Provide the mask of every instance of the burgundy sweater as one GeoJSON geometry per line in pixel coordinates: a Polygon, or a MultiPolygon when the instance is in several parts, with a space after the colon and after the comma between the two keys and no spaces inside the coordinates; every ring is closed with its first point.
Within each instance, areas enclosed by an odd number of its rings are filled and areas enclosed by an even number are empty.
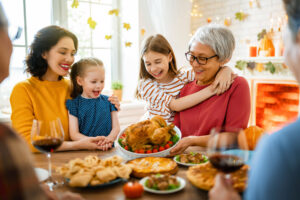
{"type": "MultiPolygon", "coordinates": [[[[199,104],[195,106],[180,112],[176,113],[174,123],[181,131],[183,137],[190,136],[195,136],[208,135],[213,127],[217,127],[224,126],[232,128],[245,128],[247,127],[250,114],[250,93],[249,86],[246,80],[242,77],[236,77],[230,88],[225,92],[219,96],[215,95],[199,104]]],[[[192,94],[201,90],[209,85],[201,86],[197,85],[196,80],[186,85],[180,92],[180,97],[183,97],[192,94]]]]}

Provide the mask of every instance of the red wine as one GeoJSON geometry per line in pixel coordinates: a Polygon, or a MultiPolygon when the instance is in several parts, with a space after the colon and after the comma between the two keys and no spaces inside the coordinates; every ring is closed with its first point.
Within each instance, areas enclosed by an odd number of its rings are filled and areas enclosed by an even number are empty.
{"type": "Polygon", "coordinates": [[[243,160],[237,156],[231,155],[216,154],[211,156],[210,155],[209,159],[213,166],[219,170],[225,172],[223,173],[228,173],[233,172],[241,168],[244,164],[243,160]]]}
{"type": "Polygon", "coordinates": [[[43,139],[37,140],[33,142],[34,147],[41,151],[46,152],[52,152],[56,149],[62,144],[62,140],[57,138],[47,138],[43,139]]]}

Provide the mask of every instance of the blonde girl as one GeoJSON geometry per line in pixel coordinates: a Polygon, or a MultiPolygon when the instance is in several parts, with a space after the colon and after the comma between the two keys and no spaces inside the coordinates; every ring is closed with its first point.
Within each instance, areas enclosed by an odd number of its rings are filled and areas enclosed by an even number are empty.
{"type": "MultiPolygon", "coordinates": [[[[137,98],[145,100],[147,103],[147,111],[144,118],[151,118],[155,115],[160,115],[170,122],[174,121],[174,111],[181,111],[194,106],[216,94],[220,94],[226,91],[230,86],[232,82],[232,70],[227,67],[222,67],[220,71],[219,71],[213,84],[200,91],[185,97],[177,98],[178,94],[185,84],[194,80],[194,74],[191,69],[186,71],[176,69],[177,68],[175,56],[171,46],[164,36],[158,34],[157,35],[151,36],[146,40],[142,48],[140,61],[139,84],[136,93],[137,98]]],[[[210,58],[206,58],[208,62],[210,58]]]]}
{"type": "Polygon", "coordinates": [[[110,149],[120,130],[116,107],[108,101],[108,96],[102,95],[101,93],[104,87],[105,79],[105,71],[101,60],[94,58],[84,58],[77,62],[72,67],[71,74],[72,90],[71,94],[72,100],[67,100],[66,105],[69,115],[69,129],[71,140],[80,140],[89,137],[97,137],[102,136],[102,139],[98,143],[102,150],[106,150],[110,149]]]}

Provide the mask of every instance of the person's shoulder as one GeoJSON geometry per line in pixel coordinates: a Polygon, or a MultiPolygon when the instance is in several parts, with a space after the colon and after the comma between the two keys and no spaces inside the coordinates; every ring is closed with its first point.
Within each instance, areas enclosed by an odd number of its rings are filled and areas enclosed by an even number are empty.
{"type": "Polygon", "coordinates": [[[101,94],[100,93],[99,99],[103,100],[108,101],[109,96],[101,94]]]}
{"type": "Polygon", "coordinates": [[[245,78],[241,76],[237,76],[234,80],[233,84],[237,84],[238,85],[243,84],[241,85],[248,84],[248,82],[245,78]]]}

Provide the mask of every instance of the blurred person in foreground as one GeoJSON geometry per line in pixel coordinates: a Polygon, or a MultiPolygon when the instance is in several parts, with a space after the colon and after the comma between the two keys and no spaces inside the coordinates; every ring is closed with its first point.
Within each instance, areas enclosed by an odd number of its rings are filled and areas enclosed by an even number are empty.
{"type": "MultiPolygon", "coordinates": [[[[59,197],[48,189],[45,185],[40,185],[34,171],[33,162],[27,146],[17,134],[8,127],[0,123],[0,195],[0,200],[7,200],[13,199],[24,200],[38,200],[49,199],[53,200],[62,199],[82,200],[81,196],[73,193],[68,192],[60,195],[59,197]]],[[[8,23],[3,10],[1,2],[0,3],[0,74],[0,83],[9,75],[9,67],[12,50],[12,43],[8,33],[8,23]]]]}
{"type": "MultiPolygon", "coordinates": [[[[261,140],[257,148],[255,156],[252,162],[249,178],[248,186],[243,199],[254,200],[265,200],[270,199],[275,200],[290,199],[300,199],[300,175],[299,171],[300,167],[300,161],[299,157],[300,153],[300,147],[299,143],[300,139],[300,118],[272,135],[266,136],[261,140]]],[[[288,17],[288,29],[285,34],[284,41],[285,39],[285,62],[293,73],[298,83],[300,84],[300,4],[300,0],[283,0],[288,17]]],[[[215,184],[209,193],[210,200],[215,200],[220,199],[224,200],[233,199],[241,199],[240,195],[233,189],[230,183],[225,179],[224,174],[218,174],[216,177],[215,184]]]]}

